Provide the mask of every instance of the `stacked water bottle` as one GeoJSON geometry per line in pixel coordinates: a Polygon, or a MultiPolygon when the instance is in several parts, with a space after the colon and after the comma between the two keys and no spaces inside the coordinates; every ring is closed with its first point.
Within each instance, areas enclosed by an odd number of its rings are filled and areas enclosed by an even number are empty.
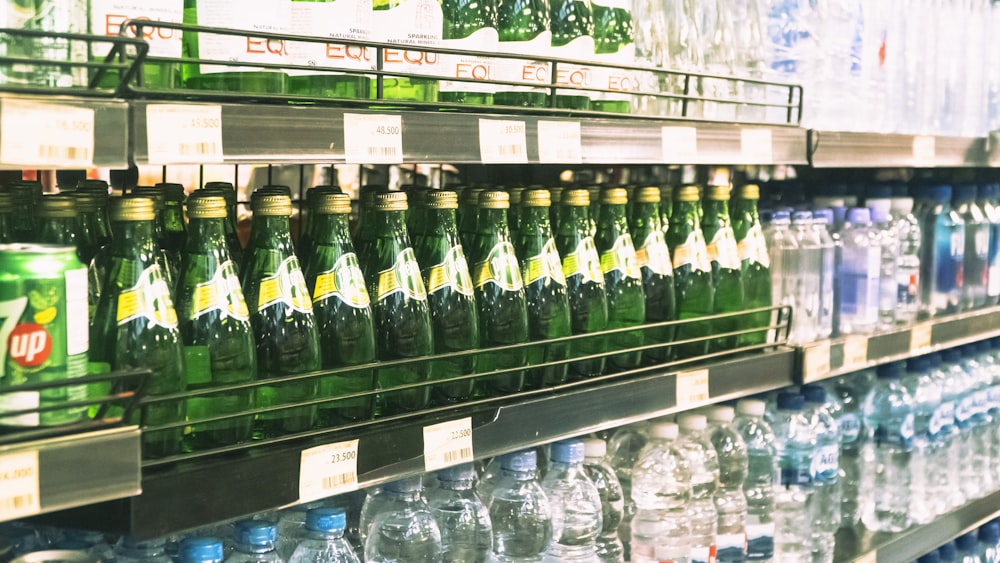
{"type": "Polygon", "coordinates": [[[995,563],[1000,562],[1000,517],[978,528],[977,532],[970,532],[957,537],[954,541],[948,542],[918,558],[916,563],[995,563]]]}
{"type": "Polygon", "coordinates": [[[802,344],[842,334],[869,334],[911,324],[920,319],[996,305],[1000,300],[1000,185],[965,184],[953,186],[923,182],[912,186],[884,183],[867,187],[862,208],[856,206],[860,198],[847,195],[843,185],[796,207],[777,207],[762,213],[774,276],[773,303],[792,306],[793,314],[790,342],[802,344]]]}

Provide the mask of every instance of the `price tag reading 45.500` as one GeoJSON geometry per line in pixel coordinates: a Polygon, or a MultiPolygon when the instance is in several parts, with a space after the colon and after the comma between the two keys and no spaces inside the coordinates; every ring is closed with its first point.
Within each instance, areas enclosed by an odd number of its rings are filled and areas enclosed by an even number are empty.
{"type": "Polygon", "coordinates": [[[222,110],[220,105],[176,104],[153,104],[146,107],[147,151],[147,160],[152,164],[202,164],[221,163],[224,159],[222,129],[222,110]]]}
{"type": "Polygon", "coordinates": [[[526,140],[526,127],[524,121],[484,119],[479,119],[480,156],[483,163],[528,163],[526,140]]]}
{"type": "Polygon", "coordinates": [[[299,494],[302,503],[358,489],[357,465],[359,439],[342,442],[307,449],[301,452],[299,494]]]}
{"type": "Polygon", "coordinates": [[[345,160],[349,163],[396,164],[403,162],[402,132],[402,119],[400,115],[364,114],[348,114],[344,114],[345,160]]]}
{"type": "Polygon", "coordinates": [[[473,461],[472,421],[470,417],[424,427],[424,448],[425,470],[429,472],[456,465],[473,461]]]}

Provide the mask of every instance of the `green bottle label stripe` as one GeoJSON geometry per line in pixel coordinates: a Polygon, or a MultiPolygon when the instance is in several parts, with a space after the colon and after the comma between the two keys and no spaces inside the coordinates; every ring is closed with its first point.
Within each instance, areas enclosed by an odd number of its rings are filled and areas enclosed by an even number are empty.
{"type": "Polygon", "coordinates": [[[370,306],[370,298],[365,285],[364,277],[355,253],[347,253],[339,257],[331,269],[318,275],[316,279],[313,295],[313,304],[329,299],[338,299],[349,306],[362,309],[370,306]]]}
{"type": "Polygon", "coordinates": [[[513,246],[510,242],[503,241],[498,243],[493,247],[485,260],[478,263],[475,268],[476,273],[475,284],[477,288],[481,288],[487,283],[494,283],[505,291],[520,291],[523,287],[523,282],[519,265],[513,246]]]}
{"type": "Polygon", "coordinates": [[[559,285],[565,286],[566,283],[562,265],[554,240],[550,238],[544,245],[540,253],[527,259],[523,269],[524,285],[529,285],[539,280],[548,279],[559,285]]]}
{"type": "Polygon", "coordinates": [[[630,235],[626,233],[619,236],[611,248],[601,254],[600,259],[601,269],[604,275],[617,271],[624,277],[628,278],[641,279],[641,274],[636,255],[635,249],[630,235]]]}
{"type": "Polygon", "coordinates": [[[143,270],[136,285],[120,293],[117,300],[117,312],[116,319],[119,326],[139,318],[144,317],[155,325],[170,329],[178,327],[178,318],[170,297],[169,289],[159,265],[154,264],[143,270]]]}
{"type": "Polygon", "coordinates": [[[588,236],[581,239],[574,251],[563,258],[562,264],[564,277],[568,278],[574,275],[578,275],[582,277],[581,283],[587,283],[596,282],[603,283],[603,274],[599,256],[593,238],[588,236]]]}
{"type": "Polygon", "coordinates": [[[428,272],[426,285],[428,294],[432,294],[445,288],[450,288],[454,291],[469,296],[474,296],[474,288],[468,264],[461,246],[457,245],[449,250],[445,257],[443,262],[430,268],[428,272]]]}

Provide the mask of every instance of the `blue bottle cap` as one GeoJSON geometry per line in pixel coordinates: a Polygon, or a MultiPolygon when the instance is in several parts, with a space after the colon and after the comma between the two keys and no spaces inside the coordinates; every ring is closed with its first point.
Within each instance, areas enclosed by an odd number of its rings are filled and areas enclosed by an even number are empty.
{"type": "Polygon", "coordinates": [[[908,372],[919,373],[924,373],[929,371],[931,364],[929,356],[920,356],[922,357],[911,358],[907,360],[906,364],[908,372]]]}
{"type": "Polygon", "coordinates": [[[971,532],[957,537],[955,541],[956,547],[961,551],[974,551],[977,546],[978,540],[975,533],[971,532]]]}
{"type": "Polygon", "coordinates": [[[974,184],[959,184],[954,187],[953,192],[953,201],[957,203],[964,203],[974,201],[977,197],[977,186],[974,184]]]}
{"type": "Polygon", "coordinates": [[[991,348],[995,350],[1000,349],[1000,337],[995,337],[990,340],[991,348]]]}
{"type": "Polygon", "coordinates": [[[800,394],[788,392],[780,392],[777,397],[777,406],[779,410],[800,411],[804,408],[805,398],[800,394]]]}
{"type": "Polygon", "coordinates": [[[418,492],[422,490],[422,478],[419,476],[414,476],[396,480],[386,484],[384,488],[388,491],[399,493],[418,492]]]}
{"type": "Polygon", "coordinates": [[[306,514],[306,529],[310,531],[319,532],[332,532],[343,531],[346,527],[346,513],[343,508],[315,508],[309,510],[306,514]]]}
{"type": "Polygon", "coordinates": [[[891,186],[892,192],[892,196],[890,197],[897,198],[908,197],[908,189],[906,184],[902,182],[893,182],[891,186]]]}
{"type": "Polygon", "coordinates": [[[813,216],[810,211],[795,211],[792,215],[792,220],[793,224],[809,224],[811,221],[813,216]]]}
{"type": "Polygon", "coordinates": [[[506,470],[520,472],[535,471],[537,467],[537,453],[533,450],[522,451],[504,455],[501,461],[501,468],[506,470]]]}
{"type": "Polygon", "coordinates": [[[952,197],[952,190],[951,186],[945,185],[933,185],[928,188],[929,199],[931,199],[938,203],[947,203],[951,201],[952,197]]]}
{"type": "Polygon", "coordinates": [[[941,355],[943,362],[952,363],[959,362],[961,359],[961,351],[957,348],[949,348],[941,351],[941,355]]]}
{"type": "Polygon", "coordinates": [[[980,527],[978,531],[978,540],[981,542],[995,545],[1000,542],[1000,523],[994,522],[990,522],[980,527]]]}
{"type": "Polygon", "coordinates": [[[585,456],[584,445],[582,439],[569,439],[556,442],[551,445],[551,449],[550,456],[552,461],[562,463],[579,463],[583,461],[585,456]]]}
{"type": "Polygon", "coordinates": [[[771,223],[788,223],[790,219],[790,215],[788,211],[776,210],[772,212],[771,223]]]}
{"type": "Polygon", "coordinates": [[[236,538],[239,543],[251,545],[261,545],[276,542],[276,525],[270,522],[263,520],[243,520],[236,523],[236,538]]]}
{"type": "Polygon", "coordinates": [[[903,374],[903,367],[901,362],[892,362],[892,363],[880,365],[876,371],[878,377],[886,379],[899,379],[903,374]]]}
{"type": "Polygon", "coordinates": [[[813,404],[822,404],[826,402],[826,391],[824,387],[818,384],[806,384],[801,387],[801,393],[806,403],[813,404]]]}
{"type": "Polygon", "coordinates": [[[841,223],[845,222],[847,213],[847,208],[844,206],[835,206],[831,209],[833,210],[835,222],[841,223]]]}
{"type": "Polygon", "coordinates": [[[935,369],[940,368],[943,363],[943,357],[940,352],[934,352],[927,355],[930,363],[930,368],[935,369]]]}
{"type": "Polygon", "coordinates": [[[829,225],[833,223],[834,219],[834,213],[832,209],[826,208],[821,209],[817,209],[812,212],[814,220],[819,223],[829,225]]]}
{"type": "Polygon", "coordinates": [[[917,563],[940,563],[941,559],[937,550],[925,554],[917,559],[917,563]]]}
{"type": "Polygon", "coordinates": [[[191,537],[183,540],[179,547],[179,559],[183,562],[200,562],[221,561],[224,559],[222,542],[216,538],[208,537],[191,537]]]}
{"type": "Polygon", "coordinates": [[[989,340],[982,340],[971,344],[975,349],[977,354],[982,354],[990,352],[992,349],[992,347],[989,340]]]}
{"type": "Polygon", "coordinates": [[[884,200],[874,200],[870,203],[869,208],[871,220],[876,223],[888,223],[891,219],[891,200],[882,199],[884,200]]]}
{"type": "Polygon", "coordinates": [[[871,222],[871,214],[869,209],[865,208],[852,208],[847,212],[846,221],[847,223],[856,224],[862,223],[867,224],[871,222]]]}
{"type": "Polygon", "coordinates": [[[949,542],[940,546],[938,549],[939,556],[941,560],[946,561],[953,561],[956,557],[956,548],[954,542],[949,542]]]}
{"type": "Polygon", "coordinates": [[[467,463],[443,469],[437,472],[436,476],[439,481],[449,482],[473,480],[477,477],[474,466],[471,463],[467,463]]]}
{"type": "Polygon", "coordinates": [[[880,199],[885,198],[889,198],[893,196],[893,186],[887,182],[882,182],[870,185],[866,188],[865,193],[866,199],[871,199],[876,198],[880,199]]]}

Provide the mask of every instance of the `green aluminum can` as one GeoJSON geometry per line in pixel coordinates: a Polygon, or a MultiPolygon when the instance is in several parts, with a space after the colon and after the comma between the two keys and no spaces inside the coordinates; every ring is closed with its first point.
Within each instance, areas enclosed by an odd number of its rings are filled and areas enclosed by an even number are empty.
{"type": "Polygon", "coordinates": [[[80,421],[85,415],[86,407],[75,407],[3,417],[3,413],[54,406],[87,399],[87,387],[83,385],[66,385],[43,390],[17,391],[17,387],[55,381],[65,381],[86,376],[89,344],[87,270],[78,259],[74,247],[36,244],[0,244],[0,360],[0,427],[10,430],[16,428],[57,426],[80,421]]]}

